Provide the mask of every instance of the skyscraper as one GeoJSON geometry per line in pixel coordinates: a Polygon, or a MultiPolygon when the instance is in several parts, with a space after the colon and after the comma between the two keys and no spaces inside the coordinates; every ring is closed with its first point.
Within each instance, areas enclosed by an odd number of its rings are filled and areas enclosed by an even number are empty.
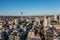
{"type": "Polygon", "coordinates": [[[59,16],[59,24],[60,22],[60,14],[59,16]]]}
{"type": "Polygon", "coordinates": [[[54,20],[57,21],[57,15],[54,15],[54,20]]]}
{"type": "Polygon", "coordinates": [[[15,22],[16,26],[18,23],[18,19],[16,17],[15,22]]]}

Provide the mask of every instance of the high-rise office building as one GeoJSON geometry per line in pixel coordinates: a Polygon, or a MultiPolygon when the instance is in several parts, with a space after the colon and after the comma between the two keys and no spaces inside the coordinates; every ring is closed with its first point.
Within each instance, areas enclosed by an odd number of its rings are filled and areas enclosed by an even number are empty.
{"type": "Polygon", "coordinates": [[[54,20],[57,21],[57,15],[54,15],[54,20]]]}
{"type": "Polygon", "coordinates": [[[14,40],[14,36],[12,32],[10,35],[9,33],[9,40],[14,40]]]}
{"type": "Polygon", "coordinates": [[[33,22],[34,25],[36,25],[36,22],[33,22]]]}
{"type": "Polygon", "coordinates": [[[39,22],[40,20],[37,16],[35,19],[36,22],[39,22]]]}
{"type": "Polygon", "coordinates": [[[40,19],[36,17],[35,20],[38,24],[38,25],[42,25],[40,23],[40,19]]]}
{"type": "Polygon", "coordinates": [[[3,26],[3,24],[0,24],[0,30],[3,26]]]}
{"type": "Polygon", "coordinates": [[[34,33],[31,29],[28,34],[27,40],[32,40],[30,39],[34,38],[34,33]]]}
{"type": "Polygon", "coordinates": [[[45,15],[44,17],[44,23],[43,21],[44,29],[43,27],[44,31],[44,35],[46,35],[46,32],[47,28],[45,28],[49,25],[47,25],[48,23],[45,15]]]}
{"type": "Polygon", "coordinates": [[[47,20],[48,21],[47,24],[49,27],[51,24],[51,20],[49,16],[47,20]]]}
{"type": "Polygon", "coordinates": [[[23,29],[23,25],[20,25],[20,29],[23,29]]]}
{"type": "Polygon", "coordinates": [[[8,21],[8,24],[13,24],[13,21],[8,21]]]}
{"type": "Polygon", "coordinates": [[[44,22],[43,24],[46,28],[47,24],[48,19],[47,21],[46,16],[44,16],[44,22]]]}
{"type": "Polygon", "coordinates": [[[17,25],[14,25],[13,28],[16,29],[17,27],[17,25]]]}
{"type": "Polygon", "coordinates": [[[20,33],[17,33],[17,35],[15,35],[15,40],[20,40],[20,33]]]}
{"type": "Polygon", "coordinates": [[[59,24],[60,22],[60,14],[59,16],[59,24]]]}
{"type": "Polygon", "coordinates": [[[0,40],[2,39],[2,34],[1,36],[2,32],[2,29],[0,29],[0,40]]]}
{"type": "Polygon", "coordinates": [[[18,23],[18,19],[16,17],[15,22],[16,26],[18,23]]]}

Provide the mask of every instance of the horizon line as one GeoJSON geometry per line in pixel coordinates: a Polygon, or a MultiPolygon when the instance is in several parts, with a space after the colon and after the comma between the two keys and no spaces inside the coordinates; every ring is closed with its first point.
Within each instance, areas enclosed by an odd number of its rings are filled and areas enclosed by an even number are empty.
{"type": "Polygon", "coordinates": [[[45,16],[56,15],[60,15],[60,14],[44,14],[42,15],[0,15],[1,16],[45,16]]]}

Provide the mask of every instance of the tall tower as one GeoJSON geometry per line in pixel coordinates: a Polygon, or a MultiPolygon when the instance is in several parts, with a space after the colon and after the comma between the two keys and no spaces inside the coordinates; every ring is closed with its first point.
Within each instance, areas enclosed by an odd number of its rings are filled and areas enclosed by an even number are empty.
{"type": "Polygon", "coordinates": [[[3,25],[1,23],[0,27],[1,29],[3,25]]]}
{"type": "Polygon", "coordinates": [[[57,15],[54,15],[54,20],[58,21],[57,20],[57,15]]]}
{"type": "Polygon", "coordinates": [[[29,23],[32,23],[31,16],[29,18],[29,23]]]}
{"type": "Polygon", "coordinates": [[[60,14],[59,16],[59,24],[60,22],[60,14]]]}
{"type": "Polygon", "coordinates": [[[17,25],[14,25],[13,28],[16,29],[17,27],[17,25]]]}
{"type": "Polygon", "coordinates": [[[52,25],[51,24],[51,20],[49,16],[48,18],[48,26],[52,25]]]}
{"type": "Polygon", "coordinates": [[[43,26],[44,34],[45,36],[46,34],[46,32],[47,28],[46,28],[48,23],[47,22],[46,16],[44,16],[44,20],[43,24],[44,28],[43,26]]]}
{"type": "Polygon", "coordinates": [[[21,22],[23,19],[23,12],[21,12],[21,22]]]}
{"type": "Polygon", "coordinates": [[[16,26],[18,23],[18,19],[16,17],[15,22],[16,26]]]}
{"type": "Polygon", "coordinates": [[[47,20],[45,15],[44,17],[44,23],[43,24],[45,28],[47,25],[47,20]]]}
{"type": "Polygon", "coordinates": [[[21,12],[21,18],[23,16],[23,12],[21,12]]]}
{"type": "Polygon", "coordinates": [[[37,16],[35,19],[36,23],[37,21],[40,26],[41,24],[40,25],[40,20],[37,16]]]}

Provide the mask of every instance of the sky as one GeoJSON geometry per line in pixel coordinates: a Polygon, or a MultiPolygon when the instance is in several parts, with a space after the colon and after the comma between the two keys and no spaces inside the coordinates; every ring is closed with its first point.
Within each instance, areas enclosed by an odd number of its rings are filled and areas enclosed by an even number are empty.
{"type": "Polygon", "coordinates": [[[21,14],[22,11],[23,13],[23,15],[49,15],[56,14],[60,14],[60,0],[0,0],[0,15],[15,16],[20,16],[21,14]]]}

